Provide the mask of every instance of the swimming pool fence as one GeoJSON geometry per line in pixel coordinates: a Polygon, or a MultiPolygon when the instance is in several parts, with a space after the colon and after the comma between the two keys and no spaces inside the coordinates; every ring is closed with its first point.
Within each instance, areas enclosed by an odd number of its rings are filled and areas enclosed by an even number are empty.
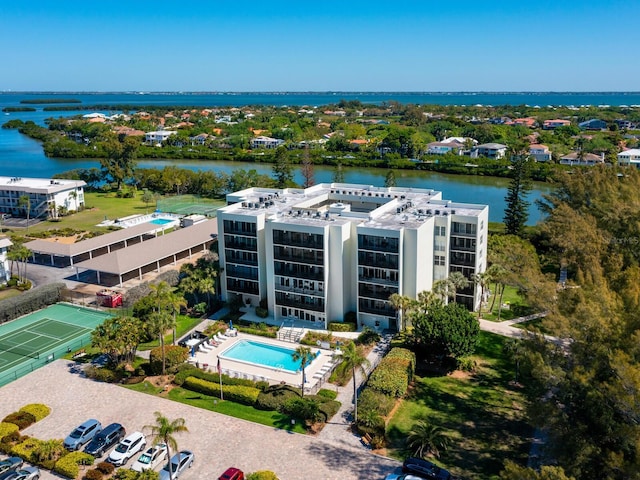
{"type": "Polygon", "coordinates": [[[184,215],[198,214],[205,215],[209,217],[215,217],[217,209],[225,204],[208,198],[192,195],[178,195],[176,196],[170,196],[162,198],[157,201],[157,210],[162,212],[173,213],[184,215]]]}

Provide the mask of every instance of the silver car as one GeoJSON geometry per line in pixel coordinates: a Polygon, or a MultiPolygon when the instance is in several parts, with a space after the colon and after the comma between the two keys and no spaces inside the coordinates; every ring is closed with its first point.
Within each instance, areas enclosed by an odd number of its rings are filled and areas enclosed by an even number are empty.
{"type": "Polygon", "coordinates": [[[26,467],[19,470],[15,471],[8,472],[0,476],[1,480],[39,480],[40,476],[40,470],[36,467],[26,467]]]}
{"type": "Polygon", "coordinates": [[[143,452],[131,467],[131,470],[139,472],[146,470],[153,470],[161,463],[167,459],[167,447],[164,443],[149,447],[144,453],[143,452]]]}
{"type": "Polygon", "coordinates": [[[192,466],[194,459],[194,455],[192,451],[183,450],[176,454],[171,459],[171,470],[172,474],[170,474],[169,467],[169,462],[160,472],[159,480],[174,480],[179,478],[184,471],[192,466]]]}
{"type": "Polygon", "coordinates": [[[64,447],[69,450],[77,450],[90,441],[98,433],[99,433],[102,427],[100,422],[95,419],[89,419],[74,429],[64,440],[64,447]]]}

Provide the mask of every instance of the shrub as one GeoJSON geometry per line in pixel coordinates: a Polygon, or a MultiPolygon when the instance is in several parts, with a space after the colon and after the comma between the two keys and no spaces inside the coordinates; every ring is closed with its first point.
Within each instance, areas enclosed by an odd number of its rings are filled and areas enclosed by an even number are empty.
{"type": "Polygon", "coordinates": [[[260,307],[256,307],[255,311],[256,315],[260,318],[267,318],[268,316],[268,310],[264,308],[260,307]]]}
{"type": "Polygon", "coordinates": [[[313,399],[298,397],[291,397],[279,409],[280,412],[302,420],[309,424],[315,423],[319,419],[320,415],[319,405],[317,401],[313,399]]]}
{"type": "Polygon", "coordinates": [[[67,454],[55,463],[54,470],[55,472],[68,478],[75,479],[79,473],[79,465],[92,465],[94,461],[94,457],[86,453],[78,451],[67,454]]]}
{"type": "Polygon", "coordinates": [[[19,409],[20,412],[26,412],[31,414],[35,417],[36,421],[40,421],[46,417],[50,414],[51,410],[47,405],[41,404],[28,404],[19,409]]]}
{"type": "MultiPolygon", "coordinates": [[[[183,385],[185,379],[190,376],[211,382],[219,384],[220,380],[218,372],[207,372],[188,364],[188,368],[181,368],[174,378],[174,383],[178,385],[183,385]]],[[[258,388],[262,390],[268,386],[268,382],[255,382],[252,380],[247,379],[233,378],[226,375],[222,375],[222,381],[223,385],[238,385],[258,388]]]]}
{"type": "Polygon", "coordinates": [[[87,471],[84,476],[83,478],[86,480],[102,480],[104,473],[96,468],[97,469],[92,469],[87,471]]]}
{"type": "Polygon", "coordinates": [[[457,369],[467,372],[473,372],[477,369],[477,364],[476,360],[470,357],[466,356],[467,357],[456,358],[457,369]]]}
{"type": "Polygon", "coordinates": [[[84,369],[85,375],[89,378],[93,379],[97,381],[108,383],[117,383],[122,379],[119,373],[115,371],[105,367],[98,367],[91,365],[84,369]]]}
{"type": "Polygon", "coordinates": [[[1,422],[0,425],[0,442],[6,436],[11,435],[9,434],[17,433],[19,429],[17,425],[13,423],[1,422]]]}
{"type": "Polygon", "coordinates": [[[267,388],[259,394],[254,407],[261,410],[271,411],[269,410],[278,411],[288,399],[298,397],[300,396],[299,390],[287,385],[275,385],[267,388]]]}
{"type": "MultiPolygon", "coordinates": [[[[235,385],[223,385],[222,390],[225,400],[227,400],[251,406],[255,404],[258,397],[261,391],[254,387],[235,385]]],[[[212,396],[220,397],[220,386],[216,383],[194,377],[188,377],[182,385],[186,389],[212,396]]]]}
{"type": "Polygon", "coordinates": [[[51,283],[42,285],[15,297],[11,297],[0,301],[0,324],[19,317],[28,314],[52,304],[56,303],[61,300],[62,294],[66,287],[64,283],[51,283]]]}
{"type": "Polygon", "coordinates": [[[373,330],[367,327],[361,333],[357,338],[356,343],[362,345],[370,345],[376,343],[381,340],[380,334],[373,330]]]}
{"type": "Polygon", "coordinates": [[[328,323],[328,330],[332,331],[343,332],[352,332],[357,330],[356,323],[346,322],[334,322],[336,321],[328,323]]]}
{"type": "MultiPolygon", "coordinates": [[[[165,357],[165,365],[166,369],[172,369],[187,361],[189,354],[188,348],[172,345],[164,345],[165,357]]],[[[152,371],[158,374],[162,372],[162,347],[158,347],[151,350],[150,355],[150,367],[152,371]]]]}
{"type": "Polygon", "coordinates": [[[246,480],[279,480],[275,473],[271,471],[259,471],[248,474],[246,477],[246,480]]]}
{"type": "Polygon", "coordinates": [[[409,362],[410,375],[412,379],[415,372],[416,357],[414,352],[408,349],[396,347],[390,350],[386,356],[386,358],[394,358],[403,359],[409,362]]]}
{"type": "Polygon", "coordinates": [[[14,412],[6,416],[2,421],[3,422],[16,424],[20,430],[28,427],[36,422],[36,417],[32,414],[26,411],[21,411],[17,412],[14,412]]]}
{"type": "Polygon", "coordinates": [[[155,480],[159,479],[159,473],[154,471],[148,470],[144,472],[136,472],[132,470],[122,468],[118,469],[112,478],[119,480],[138,480],[142,478],[146,480],[155,480]]]}
{"type": "Polygon", "coordinates": [[[115,467],[113,464],[106,462],[101,462],[96,465],[96,469],[98,470],[105,475],[109,475],[115,471],[115,467]]]}
{"type": "Polygon", "coordinates": [[[381,416],[387,416],[391,411],[395,405],[396,401],[395,397],[394,397],[377,392],[370,388],[365,388],[360,395],[358,401],[358,406],[359,412],[370,410],[381,416]]]}
{"type": "Polygon", "coordinates": [[[332,345],[332,347],[336,343],[331,332],[326,333],[313,331],[309,330],[300,341],[301,344],[315,347],[319,345],[318,341],[319,342],[326,342],[332,345]]]}
{"type": "Polygon", "coordinates": [[[372,373],[367,384],[368,387],[381,393],[397,397],[403,396],[406,392],[410,381],[412,377],[412,366],[415,365],[415,357],[413,353],[405,349],[395,348],[383,359],[372,373]]]}
{"type": "Polygon", "coordinates": [[[319,417],[321,421],[326,422],[336,415],[341,406],[340,402],[333,400],[325,401],[319,403],[319,409],[320,417],[319,417]]]}
{"type": "Polygon", "coordinates": [[[31,437],[27,437],[27,438],[14,445],[11,449],[11,454],[19,457],[30,463],[35,463],[35,452],[41,444],[41,440],[31,437]]]}
{"type": "Polygon", "coordinates": [[[337,392],[333,390],[324,389],[320,389],[317,394],[318,396],[326,398],[330,400],[335,400],[337,397],[337,392]]]}

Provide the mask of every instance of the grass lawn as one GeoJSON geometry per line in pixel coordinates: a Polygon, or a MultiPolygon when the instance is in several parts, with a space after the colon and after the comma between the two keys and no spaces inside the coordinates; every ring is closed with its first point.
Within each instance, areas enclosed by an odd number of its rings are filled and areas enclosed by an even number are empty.
{"type": "MultiPolygon", "coordinates": [[[[260,424],[297,433],[306,434],[306,428],[298,422],[291,424],[291,418],[275,411],[264,411],[248,406],[228,401],[221,400],[216,397],[206,395],[187,390],[179,387],[174,387],[169,391],[168,395],[161,395],[162,396],[181,403],[231,416],[260,424]]],[[[139,384],[124,386],[126,388],[140,392],[155,395],[160,395],[162,389],[155,387],[148,382],[144,382],[139,384]]]]}
{"type": "MultiPolygon", "coordinates": [[[[177,315],[176,320],[177,327],[176,330],[176,342],[187,332],[203,321],[203,319],[198,317],[194,318],[186,315],[177,315]]],[[[145,343],[141,343],[138,347],[138,350],[148,350],[160,346],[158,338],[145,343]]],[[[169,345],[172,344],[173,338],[173,333],[171,332],[164,336],[165,345],[169,345]]]]}
{"type": "Polygon", "coordinates": [[[525,417],[526,399],[521,387],[514,387],[509,383],[513,378],[513,365],[503,353],[504,337],[481,331],[479,344],[475,357],[479,365],[476,373],[442,376],[416,376],[414,387],[400,405],[387,425],[387,436],[390,442],[388,454],[400,459],[405,458],[403,449],[406,436],[417,420],[423,419],[444,429],[451,438],[450,446],[437,461],[457,476],[470,479],[486,479],[494,477],[502,470],[504,460],[509,459],[522,463],[527,461],[532,430],[525,417]]]}
{"type": "Polygon", "coordinates": [[[21,295],[23,293],[18,290],[14,288],[8,288],[0,291],[0,300],[2,300],[13,297],[21,295]]]}
{"type": "MultiPolygon", "coordinates": [[[[508,308],[502,308],[500,317],[500,321],[508,320],[533,313],[515,287],[506,286],[502,299],[502,304],[509,304],[508,308]]],[[[482,319],[493,321],[498,321],[499,301],[499,294],[495,301],[494,307],[491,312],[486,311],[491,305],[493,298],[489,297],[488,305],[483,305],[482,319]]],[[[492,294],[495,287],[491,284],[492,294]]]]}

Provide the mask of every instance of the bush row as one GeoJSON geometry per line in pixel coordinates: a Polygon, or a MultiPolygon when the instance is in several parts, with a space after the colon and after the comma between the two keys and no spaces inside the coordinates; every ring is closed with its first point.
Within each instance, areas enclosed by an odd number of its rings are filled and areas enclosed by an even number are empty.
{"type": "Polygon", "coordinates": [[[31,414],[35,417],[36,421],[40,421],[46,417],[50,414],[51,410],[47,405],[41,404],[29,404],[20,408],[19,412],[26,412],[31,414]]]}
{"type": "Polygon", "coordinates": [[[414,372],[415,368],[415,354],[407,349],[394,348],[385,356],[369,378],[367,385],[370,388],[381,393],[399,398],[405,394],[414,372]]]}
{"type": "Polygon", "coordinates": [[[190,390],[207,395],[220,397],[221,392],[220,388],[222,388],[222,392],[224,399],[250,406],[254,406],[260,393],[259,389],[254,387],[235,385],[221,385],[212,382],[194,377],[187,377],[184,382],[183,387],[190,390]]]}
{"type": "Polygon", "coordinates": [[[4,423],[11,423],[15,424],[18,428],[20,430],[24,429],[36,422],[36,417],[32,414],[28,412],[24,411],[17,411],[19,412],[14,412],[6,416],[2,421],[4,423]]]}
{"type": "MultiPolygon", "coordinates": [[[[216,372],[207,372],[194,367],[188,364],[188,368],[180,369],[174,378],[173,382],[178,385],[181,386],[188,377],[193,377],[219,384],[220,380],[220,375],[216,372]]],[[[223,384],[228,385],[234,385],[255,387],[261,390],[269,386],[268,382],[255,382],[249,379],[233,378],[223,374],[222,377],[223,384]]]]}
{"type": "Polygon", "coordinates": [[[330,322],[328,325],[328,330],[332,331],[343,332],[352,332],[357,330],[357,326],[355,322],[348,322],[330,322]]]}
{"type": "Polygon", "coordinates": [[[64,283],[51,283],[39,286],[18,296],[8,298],[0,301],[0,324],[28,314],[58,302],[61,298],[62,294],[66,287],[64,283]]]}

